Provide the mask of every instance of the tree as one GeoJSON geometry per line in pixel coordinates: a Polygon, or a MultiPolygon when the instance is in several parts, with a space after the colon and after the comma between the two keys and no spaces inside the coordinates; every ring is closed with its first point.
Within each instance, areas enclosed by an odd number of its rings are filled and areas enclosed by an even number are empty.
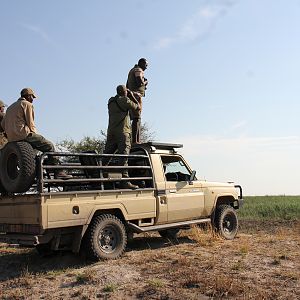
{"type": "MultiPolygon", "coordinates": [[[[79,142],[75,141],[72,139],[65,139],[57,143],[57,146],[58,150],[65,152],[77,153],[89,151],[95,151],[99,153],[102,153],[104,149],[106,141],[106,134],[102,129],[100,132],[100,136],[96,137],[87,136],[83,137],[79,142]]],[[[141,130],[141,141],[142,143],[146,142],[151,141],[155,138],[155,132],[151,131],[148,124],[146,123],[142,123],[141,130]]]]}

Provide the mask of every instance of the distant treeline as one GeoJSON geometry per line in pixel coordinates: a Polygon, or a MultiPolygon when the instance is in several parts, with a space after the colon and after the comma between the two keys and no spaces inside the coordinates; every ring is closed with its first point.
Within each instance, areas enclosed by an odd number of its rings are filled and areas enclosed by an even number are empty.
{"type": "Polygon", "coordinates": [[[300,220],[300,196],[245,196],[244,206],[239,210],[239,218],[243,220],[282,220],[286,221],[295,220],[300,220]]]}

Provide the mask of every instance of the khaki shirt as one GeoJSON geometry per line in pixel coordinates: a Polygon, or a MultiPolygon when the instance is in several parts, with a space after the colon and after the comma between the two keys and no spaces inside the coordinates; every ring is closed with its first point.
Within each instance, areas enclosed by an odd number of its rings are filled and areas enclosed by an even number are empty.
{"type": "Polygon", "coordinates": [[[136,104],[131,100],[127,97],[116,95],[118,96],[112,97],[110,98],[108,104],[109,119],[108,132],[121,133],[131,133],[131,126],[130,121],[129,110],[136,111],[138,110],[138,105],[136,104]]]}
{"type": "Polygon", "coordinates": [[[34,109],[32,103],[21,97],[14,103],[7,108],[6,114],[1,124],[7,136],[9,142],[14,141],[19,141],[25,139],[29,133],[37,133],[34,121],[34,109]]]}
{"type": "Polygon", "coordinates": [[[144,97],[145,95],[145,91],[146,87],[144,83],[140,86],[138,86],[136,79],[138,77],[140,77],[143,83],[144,81],[144,71],[136,64],[129,72],[127,81],[126,86],[128,89],[134,92],[136,92],[140,94],[140,96],[144,97]]]}

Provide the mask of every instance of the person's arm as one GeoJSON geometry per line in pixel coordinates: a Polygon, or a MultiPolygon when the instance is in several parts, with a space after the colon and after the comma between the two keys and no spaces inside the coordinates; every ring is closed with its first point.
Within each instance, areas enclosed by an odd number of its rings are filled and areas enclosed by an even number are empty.
{"type": "Polygon", "coordinates": [[[33,107],[32,105],[28,103],[27,105],[27,102],[24,106],[24,112],[26,124],[31,132],[35,133],[37,132],[36,127],[34,121],[34,114],[33,107]]]}
{"type": "Polygon", "coordinates": [[[144,79],[144,73],[141,69],[137,69],[135,72],[135,78],[136,82],[139,87],[145,85],[145,87],[148,83],[148,81],[145,77],[144,79]]]}
{"type": "Polygon", "coordinates": [[[139,104],[138,102],[136,103],[129,98],[127,93],[127,97],[123,97],[122,106],[123,107],[126,109],[134,111],[137,111],[141,109],[139,104]]]}
{"type": "Polygon", "coordinates": [[[137,99],[135,98],[134,94],[131,90],[127,89],[127,97],[136,104],[140,105],[139,104],[139,103],[137,99]]]}

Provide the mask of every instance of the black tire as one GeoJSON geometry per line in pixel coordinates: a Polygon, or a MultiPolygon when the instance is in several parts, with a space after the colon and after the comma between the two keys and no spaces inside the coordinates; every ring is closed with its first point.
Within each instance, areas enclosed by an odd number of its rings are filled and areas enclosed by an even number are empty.
{"type": "Polygon", "coordinates": [[[236,212],[234,208],[228,205],[221,205],[217,208],[215,222],[215,227],[218,232],[220,236],[228,240],[230,240],[234,239],[237,233],[238,229],[238,220],[236,212]]]}
{"type": "Polygon", "coordinates": [[[161,230],[157,232],[159,233],[161,237],[165,238],[176,239],[177,237],[178,232],[179,234],[180,229],[176,228],[170,228],[172,229],[161,230]]]}
{"type": "Polygon", "coordinates": [[[98,216],[93,219],[89,227],[84,241],[85,245],[84,244],[88,256],[92,259],[100,260],[101,259],[116,259],[120,257],[126,249],[127,241],[127,234],[124,225],[120,219],[113,215],[109,214],[104,214],[98,216]]]}
{"type": "Polygon", "coordinates": [[[29,143],[25,142],[11,142],[6,144],[4,148],[1,150],[0,165],[1,165],[0,172],[0,179],[3,186],[6,191],[13,193],[21,193],[25,192],[29,189],[33,182],[35,177],[36,171],[35,153],[32,147],[29,143]]]}

